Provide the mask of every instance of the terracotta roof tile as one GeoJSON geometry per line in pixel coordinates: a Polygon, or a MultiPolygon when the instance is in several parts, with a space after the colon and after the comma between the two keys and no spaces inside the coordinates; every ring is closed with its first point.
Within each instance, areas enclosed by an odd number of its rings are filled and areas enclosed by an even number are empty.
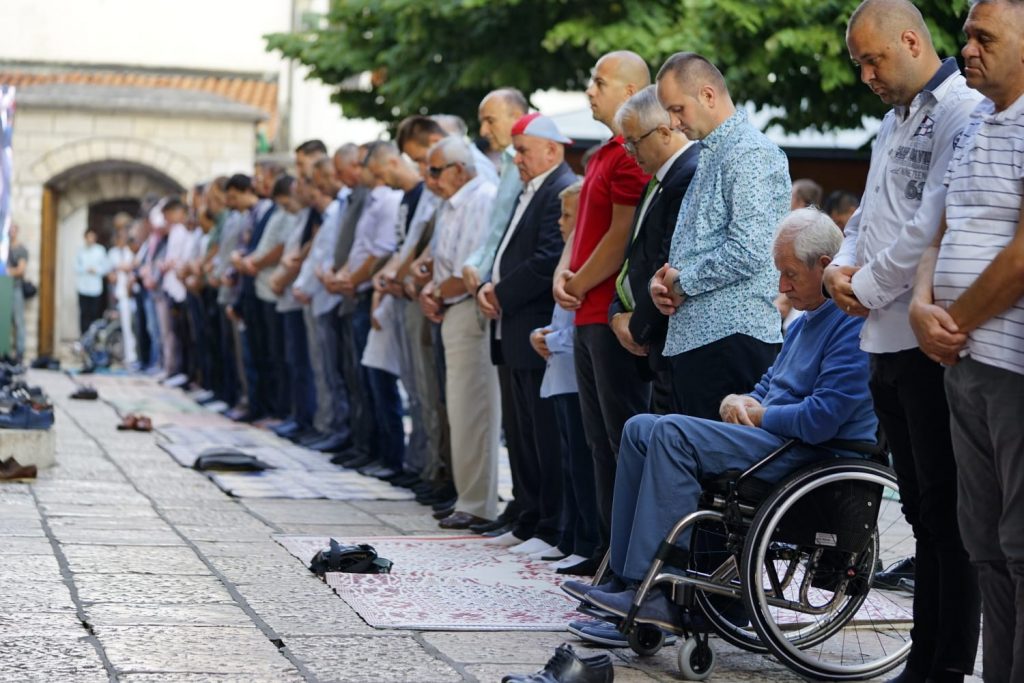
{"type": "Polygon", "coordinates": [[[40,73],[0,69],[0,83],[21,87],[57,83],[69,83],[141,87],[160,87],[209,92],[258,108],[266,112],[269,118],[265,123],[267,137],[271,139],[275,137],[279,121],[277,104],[278,86],[276,82],[270,82],[254,78],[237,78],[209,76],[193,76],[135,73],[112,70],[106,71],[71,71],[55,73],[40,73]]]}

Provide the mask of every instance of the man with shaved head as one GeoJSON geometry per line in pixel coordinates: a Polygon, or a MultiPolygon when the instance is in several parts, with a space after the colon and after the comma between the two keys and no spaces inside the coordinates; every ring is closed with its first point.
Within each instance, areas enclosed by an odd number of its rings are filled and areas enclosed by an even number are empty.
{"type": "Polygon", "coordinates": [[[917,555],[883,573],[875,584],[891,585],[902,575],[915,580],[913,647],[899,682],[961,680],[973,670],[979,631],[979,602],[977,582],[962,541],[957,521],[957,481],[942,367],[921,352],[907,318],[914,280],[921,257],[938,232],[947,189],[943,179],[960,135],[980,96],[968,87],[953,58],[939,59],[921,13],[908,0],[866,0],[852,14],[847,31],[847,47],[864,83],[893,109],[887,114],[875,140],[865,194],[861,205],[846,225],[843,247],[825,273],[825,287],[846,314],[867,317],[861,336],[861,348],[871,355],[871,388],[876,412],[890,447],[899,482],[904,514],[914,530],[917,555]]]}
{"type": "Polygon", "coordinates": [[[716,420],[721,399],[750,387],[773,362],[781,339],[781,322],[774,304],[777,281],[771,258],[772,231],[789,209],[791,189],[787,159],[781,150],[750,124],[745,111],[734,106],[725,79],[716,67],[698,53],[682,52],[668,58],[657,77],[657,97],[670,116],[672,127],[703,144],[694,178],[683,200],[671,239],[668,263],[659,269],[650,283],[650,293],[655,304],[669,319],[663,354],[669,359],[676,412],[716,420]]]}
{"type": "MultiPolygon", "coordinates": [[[[608,322],[608,311],[629,239],[633,216],[649,178],[624,148],[625,141],[615,122],[616,111],[632,96],[651,83],[648,64],[635,53],[622,51],[606,54],[595,64],[587,92],[594,118],[610,128],[614,136],[594,153],[588,164],[580,196],[576,229],[573,240],[567,243],[554,279],[553,292],[556,302],[567,309],[576,311],[575,363],[586,438],[594,457],[597,507],[600,517],[602,546],[597,557],[607,548],[610,532],[611,503],[619,441],[625,420],[649,408],[650,384],[636,374],[631,354],[620,345],[608,322]]],[[[596,558],[578,571],[598,569],[596,558]]]]}

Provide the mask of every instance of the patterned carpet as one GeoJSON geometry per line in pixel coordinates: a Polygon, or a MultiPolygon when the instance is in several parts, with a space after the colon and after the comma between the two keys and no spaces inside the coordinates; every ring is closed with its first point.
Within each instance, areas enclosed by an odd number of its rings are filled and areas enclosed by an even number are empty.
{"type": "MultiPolygon", "coordinates": [[[[485,544],[480,537],[439,537],[383,537],[363,539],[335,538],[344,543],[370,543],[380,555],[395,562],[391,575],[328,573],[325,580],[367,623],[376,628],[430,630],[521,630],[562,631],[570,620],[580,618],[573,601],[558,588],[564,577],[557,575],[546,563],[530,561],[501,547],[485,544]]],[[[305,564],[321,549],[328,545],[328,537],[292,536],[275,536],[275,540],[305,564]]]]}

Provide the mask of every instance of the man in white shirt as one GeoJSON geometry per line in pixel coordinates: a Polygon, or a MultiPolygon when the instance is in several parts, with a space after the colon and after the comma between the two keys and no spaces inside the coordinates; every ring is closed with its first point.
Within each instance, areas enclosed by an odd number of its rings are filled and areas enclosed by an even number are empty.
{"type": "MultiPolygon", "coordinates": [[[[169,329],[163,331],[164,371],[168,379],[173,378],[182,373],[188,365],[188,355],[191,351],[189,341],[185,307],[186,293],[185,285],[179,276],[179,267],[186,263],[191,240],[189,231],[184,224],[187,214],[186,204],[178,198],[170,198],[163,207],[164,217],[169,227],[166,247],[161,265],[163,275],[161,283],[162,292],[168,306],[169,329]]],[[[185,383],[178,379],[174,383],[179,386],[185,383]]]]}
{"type": "Polygon", "coordinates": [[[437,182],[438,195],[445,201],[438,210],[435,230],[433,280],[421,292],[420,301],[428,318],[437,319],[443,315],[442,334],[446,367],[446,390],[451,439],[453,477],[458,497],[452,514],[440,521],[441,528],[466,529],[469,525],[492,519],[497,515],[497,465],[500,424],[500,401],[496,371],[491,364],[485,321],[479,314],[473,296],[466,290],[460,267],[485,237],[486,222],[482,217],[489,216],[496,193],[496,185],[478,176],[473,156],[467,143],[454,136],[438,141],[427,153],[428,171],[437,182]]]}
{"type": "MultiPolygon", "coordinates": [[[[968,41],[963,49],[967,84],[985,95],[964,130],[946,174],[945,224],[940,227],[941,246],[929,250],[921,261],[910,317],[923,352],[948,366],[945,377],[959,484],[958,517],[965,545],[978,572],[983,606],[983,667],[985,681],[1008,683],[1024,680],[1024,474],[1020,459],[1024,451],[1024,297],[1024,224],[1022,214],[1024,162],[1024,3],[1003,0],[974,3],[963,29],[968,41]]],[[[964,591],[964,586],[950,583],[949,593],[964,591]]]]}
{"type": "Polygon", "coordinates": [[[862,81],[891,106],[876,139],[862,204],[847,224],[842,248],[825,273],[825,286],[841,309],[852,315],[868,317],[861,334],[861,349],[871,354],[871,388],[875,408],[892,452],[893,464],[899,480],[904,512],[915,533],[916,559],[890,570],[915,579],[913,646],[900,682],[907,683],[970,674],[975,660],[979,628],[979,600],[976,578],[961,540],[956,515],[957,481],[941,367],[922,354],[908,322],[908,311],[917,264],[937,233],[946,189],[942,180],[956,141],[979,97],[965,84],[954,59],[939,60],[920,12],[906,0],[867,0],[852,14],[846,37],[851,58],[860,65],[862,81]]]}
{"type": "Polygon", "coordinates": [[[105,249],[98,243],[95,231],[89,229],[85,234],[85,243],[76,256],[76,289],[78,293],[80,313],[79,318],[80,334],[84,334],[91,324],[102,316],[104,308],[103,289],[103,277],[108,273],[110,268],[105,249]]]}

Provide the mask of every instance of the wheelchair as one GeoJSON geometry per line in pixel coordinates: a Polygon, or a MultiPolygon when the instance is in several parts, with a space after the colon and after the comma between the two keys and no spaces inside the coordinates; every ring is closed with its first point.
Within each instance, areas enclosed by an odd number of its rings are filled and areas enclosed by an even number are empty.
{"type": "MultiPolygon", "coordinates": [[[[800,442],[791,439],[746,471],[732,471],[704,483],[699,509],[676,522],[661,545],[624,619],[582,602],[578,610],[616,624],[638,656],[653,655],[664,645],[665,630],[635,620],[647,593],[660,584],[670,590],[674,601],[682,607],[683,622],[669,631],[679,636],[678,665],[684,680],[706,680],[716,668],[716,655],[708,637],[713,633],[738,648],[774,656],[797,675],[810,679],[841,681],[869,679],[903,664],[911,648],[912,594],[871,588],[874,574],[895,560],[913,552],[913,533],[902,515],[898,486],[884,449],[876,444],[835,440],[823,445],[823,459],[799,469],[779,482],[767,482],[757,476],[769,463],[800,442]],[[686,534],[691,534],[690,551],[683,550],[675,542],[686,534]]],[[[593,583],[600,584],[609,570],[607,555],[593,583]]]]}

